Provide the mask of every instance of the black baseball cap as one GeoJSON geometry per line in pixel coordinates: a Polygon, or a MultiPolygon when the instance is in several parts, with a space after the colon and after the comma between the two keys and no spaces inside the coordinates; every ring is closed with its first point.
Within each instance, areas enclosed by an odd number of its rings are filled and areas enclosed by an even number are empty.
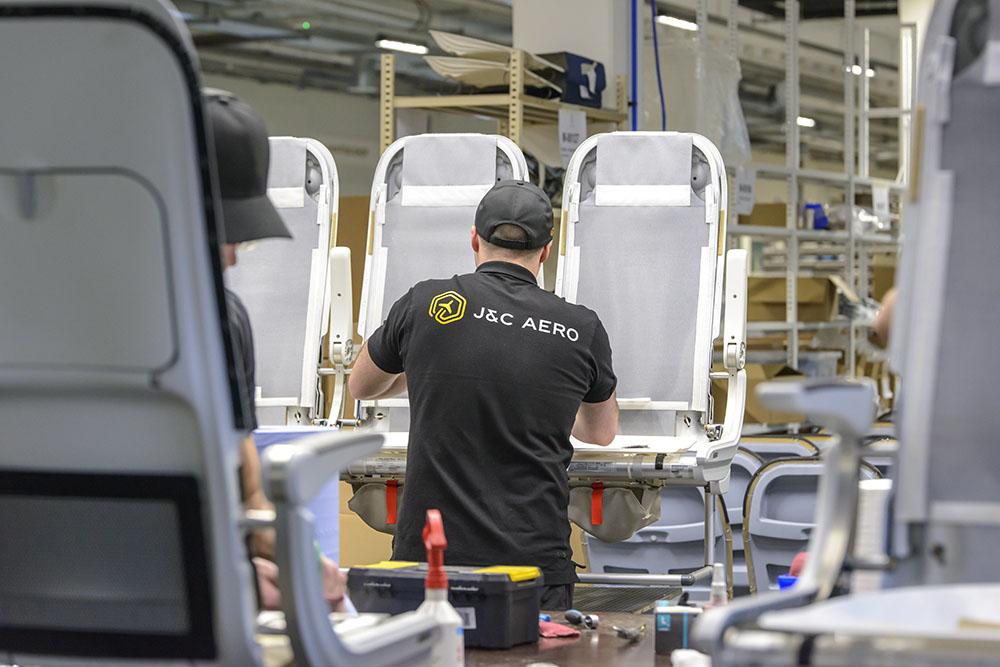
{"type": "Polygon", "coordinates": [[[515,180],[500,180],[488,191],[479,204],[475,218],[475,225],[478,235],[491,244],[512,249],[534,249],[543,247],[552,240],[553,214],[549,199],[540,188],[530,182],[515,180]],[[492,237],[497,227],[504,224],[512,224],[524,230],[527,235],[527,241],[514,241],[492,237]]]}
{"type": "Polygon", "coordinates": [[[215,160],[223,211],[225,243],[237,243],[271,237],[291,238],[291,234],[267,195],[267,180],[269,164],[269,144],[267,131],[261,118],[251,107],[226,91],[205,89],[203,93],[206,116],[212,130],[215,160]]]}

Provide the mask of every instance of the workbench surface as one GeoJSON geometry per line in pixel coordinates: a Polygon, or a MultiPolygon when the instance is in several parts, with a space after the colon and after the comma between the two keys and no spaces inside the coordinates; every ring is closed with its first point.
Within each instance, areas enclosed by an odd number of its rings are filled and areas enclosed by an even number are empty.
{"type": "MultiPolygon", "coordinates": [[[[579,638],[559,639],[540,638],[538,644],[526,644],[503,650],[466,649],[466,667],[523,666],[535,664],[556,665],[560,667],[632,667],[671,664],[669,655],[656,656],[654,650],[654,618],[653,614],[607,613],[596,612],[601,619],[597,630],[582,629],[579,638]],[[634,627],[646,624],[646,631],[641,639],[633,643],[616,635],[611,626],[634,627]]],[[[552,612],[553,620],[562,619],[562,613],[552,612]]]]}
{"type": "MultiPolygon", "coordinates": [[[[597,630],[582,629],[580,637],[564,639],[540,639],[537,644],[526,644],[503,650],[466,649],[466,667],[546,666],[573,667],[648,667],[652,665],[670,666],[670,657],[666,655],[659,656],[654,653],[654,618],[653,614],[609,613],[596,612],[601,619],[597,630]],[[634,643],[618,637],[611,626],[634,627],[644,624],[647,628],[642,638],[634,643]]],[[[290,667],[294,665],[287,636],[267,636],[260,638],[267,667],[290,667]]],[[[554,620],[562,619],[561,612],[551,612],[554,620]]]]}

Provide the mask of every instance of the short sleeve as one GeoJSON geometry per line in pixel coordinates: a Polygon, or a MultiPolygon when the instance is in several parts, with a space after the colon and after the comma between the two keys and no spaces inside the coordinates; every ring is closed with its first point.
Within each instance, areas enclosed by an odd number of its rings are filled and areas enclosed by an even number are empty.
{"type": "Polygon", "coordinates": [[[608,400],[616,389],[617,381],[612,364],[612,353],[608,335],[602,323],[598,319],[591,343],[592,364],[595,370],[594,377],[588,392],[583,398],[584,403],[598,403],[608,400]]]}
{"type": "Polygon", "coordinates": [[[255,355],[252,330],[247,312],[243,303],[235,293],[226,290],[228,316],[231,341],[237,356],[236,363],[240,365],[239,390],[242,395],[244,410],[243,424],[237,425],[249,431],[254,431],[258,426],[255,407],[255,355]]]}
{"type": "Polygon", "coordinates": [[[405,362],[405,352],[404,347],[406,331],[408,324],[412,290],[410,290],[397,301],[391,308],[385,322],[370,336],[367,342],[369,355],[376,366],[386,373],[397,374],[404,372],[405,362]]]}

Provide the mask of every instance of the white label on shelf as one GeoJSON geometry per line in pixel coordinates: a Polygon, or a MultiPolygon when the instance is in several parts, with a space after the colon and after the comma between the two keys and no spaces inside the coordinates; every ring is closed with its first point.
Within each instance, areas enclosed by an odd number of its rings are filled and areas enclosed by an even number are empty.
{"type": "Polygon", "coordinates": [[[476,611],[474,607],[455,607],[455,611],[458,613],[462,620],[463,628],[466,630],[474,630],[477,628],[476,619],[476,611]]]}
{"type": "Polygon", "coordinates": [[[992,86],[995,85],[1000,85],[1000,41],[992,40],[987,44],[983,74],[983,84],[992,86]]]}
{"type": "Polygon", "coordinates": [[[585,111],[580,111],[560,108],[558,118],[559,147],[562,167],[566,169],[575,150],[587,137],[587,121],[585,111]]]}
{"type": "Polygon", "coordinates": [[[874,214],[886,223],[890,220],[889,197],[889,189],[887,184],[872,183],[872,201],[874,214]]]}
{"type": "Polygon", "coordinates": [[[745,167],[738,167],[736,170],[735,185],[734,186],[736,193],[734,208],[736,215],[750,215],[754,205],[755,195],[756,171],[745,167]]]}

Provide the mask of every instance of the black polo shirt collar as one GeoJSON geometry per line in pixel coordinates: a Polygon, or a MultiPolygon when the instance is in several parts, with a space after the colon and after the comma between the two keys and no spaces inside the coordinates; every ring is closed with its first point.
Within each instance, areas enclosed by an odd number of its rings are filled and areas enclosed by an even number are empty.
{"type": "Polygon", "coordinates": [[[537,277],[528,269],[520,265],[509,262],[501,261],[489,261],[481,264],[477,267],[476,272],[493,273],[503,275],[537,285],[538,283],[537,277]]]}

